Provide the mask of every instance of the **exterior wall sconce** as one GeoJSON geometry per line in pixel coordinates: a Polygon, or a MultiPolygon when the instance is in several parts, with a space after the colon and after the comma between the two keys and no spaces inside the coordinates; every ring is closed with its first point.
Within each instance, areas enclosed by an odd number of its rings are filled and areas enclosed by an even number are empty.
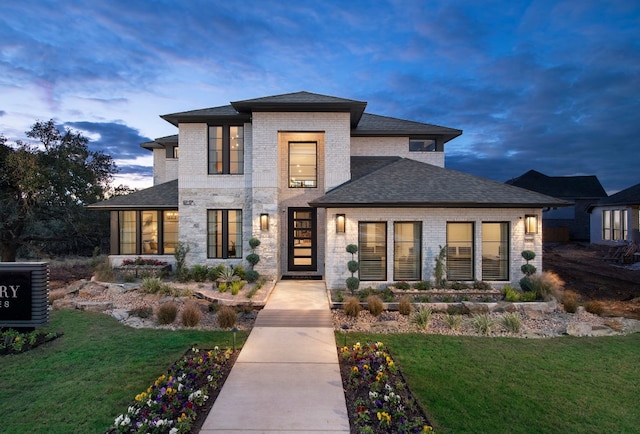
{"type": "Polygon", "coordinates": [[[260,215],[260,229],[263,231],[268,231],[269,229],[269,215],[265,213],[261,214],[260,215]]]}
{"type": "Polygon", "coordinates": [[[538,219],[537,215],[526,215],[525,218],[525,234],[536,234],[538,231],[538,219]]]}
{"type": "Polygon", "coordinates": [[[336,214],[336,233],[345,233],[345,229],[346,223],[345,214],[336,214]]]}

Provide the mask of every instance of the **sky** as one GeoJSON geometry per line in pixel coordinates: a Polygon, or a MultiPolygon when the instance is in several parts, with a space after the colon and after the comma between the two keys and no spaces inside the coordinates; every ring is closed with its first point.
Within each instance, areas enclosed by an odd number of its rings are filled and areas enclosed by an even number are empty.
{"type": "Polygon", "coordinates": [[[114,183],[141,189],[152,185],[152,153],[140,147],[140,143],[176,133],[178,128],[161,119],[160,115],[229,104],[229,102],[293,92],[305,91],[368,102],[365,112],[462,129],[463,134],[446,145],[446,167],[503,182],[533,169],[550,176],[596,175],[609,195],[640,182],[640,2],[636,0],[502,1],[410,0],[258,0],[228,1],[102,0],[0,1],[0,133],[11,141],[26,140],[26,133],[36,121],[54,120],[58,125],[78,131],[90,139],[90,148],[110,154],[120,169],[114,183]]]}

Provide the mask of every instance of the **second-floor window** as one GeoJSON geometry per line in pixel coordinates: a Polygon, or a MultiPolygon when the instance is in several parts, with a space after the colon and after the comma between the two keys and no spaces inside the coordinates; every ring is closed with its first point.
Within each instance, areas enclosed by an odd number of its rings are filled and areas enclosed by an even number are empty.
{"type": "Polygon", "coordinates": [[[436,144],[435,140],[425,139],[410,139],[409,144],[409,152],[431,152],[436,151],[436,144]]]}
{"type": "Polygon", "coordinates": [[[222,126],[209,126],[208,151],[208,174],[244,174],[244,138],[242,126],[234,126],[224,125],[222,126]]]}
{"type": "Polygon", "coordinates": [[[317,142],[289,142],[289,188],[313,188],[317,187],[317,142]]]}

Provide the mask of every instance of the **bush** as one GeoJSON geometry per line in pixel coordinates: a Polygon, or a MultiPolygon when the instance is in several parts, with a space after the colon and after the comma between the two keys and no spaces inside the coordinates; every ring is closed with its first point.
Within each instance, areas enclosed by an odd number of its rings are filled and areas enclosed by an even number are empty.
{"type": "Polygon", "coordinates": [[[564,307],[564,310],[568,313],[574,313],[577,311],[578,303],[578,296],[574,291],[566,290],[563,295],[561,300],[564,307]]]}
{"type": "Polygon", "coordinates": [[[215,281],[219,278],[221,273],[225,268],[224,264],[220,264],[214,267],[210,267],[208,270],[207,279],[210,281],[215,281]]]}
{"type": "Polygon", "coordinates": [[[354,254],[358,252],[358,248],[357,245],[353,244],[350,244],[346,246],[346,251],[349,253],[354,254]]]}
{"type": "Polygon", "coordinates": [[[501,291],[503,295],[505,300],[509,302],[516,302],[520,301],[521,297],[521,294],[515,288],[510,285],[505,285],[502,289],[501,291]]]}
{"type": "Polygon", "coordinates": [[[109,263],[108,259],[97,265],[94,270],[95,279],[101,282],[110,282],[115,281],[115,272],[109,263]]]}
{"type": "Polygon", "coordinates": [[[584,305],[586,311],[593,314],[600,316],[604,311],[604,304],[599,301],[593,300],[591,301],[587,301],[584,305]]]}
{"type": "Polygon", "coordinates": [[[202,313],[198,305],[194,302],[189,302],[191,303],[187,303],[183,309],[181,317],[182,324],[187,327],[193,327],[197,326],[200,322],[202,313]]]}
{"type": "Polygon", "coordinates": [[[359,285],[359,279],[355,277],[351,276],[353,277],[348,277],[346,280],[346,285],[349,290],[353,293],[354,291],[358,289],[359,285]]]}
{"type": "Polygon", "coordinates": [[[411,298],[408,296],[404,296],[400,298],[398,305],[398,310],[401,315],[410,315],[412,311],[412,307],[411,298]]]}
{"type": "Polygon", "coordinates": [[[357,272],[359,269],[359,264],[358,262],[354,260],[350,260],[347,264],[347,267],[350,272],[353,273],[357,272]]]}
{"type": "Polygon", "coordinates": [[[520,299],[523,302],[530,302],[538,300],[538,294],[534,291],[526,291],[521,294],[520,299]]]}
{"type": "Polygon", "coordinates": [[[348,297],[344,303],[343,310],[347,316],[355,318],[359,315],[361,308],[360,302],[358,298],[354,297],[348,297]]]}
{"type": "Polygon", "coordinates": [[[411,322],[416,325],[419,329],[426,330],[429,326],[432,316],[432,312],[431,308],[427,307],[421,307],[415,311],[411,318],[411,322]]]}
{"type": "Polygon", "coordinates": [[[246,276],[246,272],[243,266],[241,265],[239,265],[235,267],[234,266],[233,271],[234,275],[238,276],[241,280],[244,280],[246,276]]]}
{"type": "Polygon", "coordinates": [[[197,282],[202,282],[206,280],[208,276],[208,267],[205,265],[195,264],[192,268],[190,273],[193,280],[197,282]]]}
{"type": "Polygon", "coordinates": [[[519,313],[515,312],[508,312],[503,315],[500,320],[503,327],[510,332],[515,333],[519,333],[521,328],[522,323],[522,319],[519,313]]]}
{"type": "Polygon", "coordinates": [[[366,301],[367,304],[367,308],[374,317],[378,317],[384,311],[384,306],[382,300],[379,296],[373,295],[368,297],[366,301]]]}
{"type": "Polygon", "coordinates": [[[487,291],[491,290],[493,289],[491,285],[489,283],[482,281],[474,280],[473,288],[478,290],[487,291]]]}
{"type": "Polygon", "coordinates": [[[239,280],[235,280],[237,281],[232,281],[230,285],[230,290],[232,295],[238,295],[239,291],[244,287],[245,283],[246,282],[239,280]]]}
{"type": "Polygon", "coordinates": [[[143,307],[138,307],[133,309],[129,312],[131,316],[132,315],[141,318],[150,318],[153,314],[153,309],[149,306],[141,306],[143,307]]]}
{"type": "Polygon", "coordinates": [[[246,277],[247,282],[252,283],[258,280],[260,276],[258,271],[252,270],[247,270],[245,274],[245,279],[246,277]]]}
{"type": "Polygon", "coordinates": [[[221,306],[217,313],[217,317],[218,323],[221,328],[229,329],[233,327],[236,323],[237,319],[237,314],[234,308],[227,306],[221,306]]]}
{"type": "Polygon", "coordinates": [[[454,282],[449,286],[454,290],[464,290],[469,289],[469,285],[466,284],[462,282],[454,282]]]}
{"type": "Polygon", "coordinates": [[[414,282],[413,287],[414,289],[422,291],[429,290],[431,289],[431,285],[429,281],[420,281],[415,283],[414,282]]]}
{"type": "Polygon", "coordinates": [[[461,327],[462,323],[462,316],[458,314],[451,314],[447,313],[444,317],[445,322],[450,329],[453,330],[457,330],[461,327]]]}
{"type": "Polygon", "coordinates": [[[174,322],[177,316],[178,311],[177,306],[174,302],[167,302],[160,305],[157,310],[156,315],[158,323],[163,325],[170,324],[174,322]]]}
{"type": "Polygon", "coordinates": [[[258,254],[254,253],[250,253],[250,254],[246,256],[246,260],[252,265],[250,266],[255,266],[260,260],[260,258],[258,254]]]}
{"type": "Polygon", "coordinates": [[[249,238],[249,244],[251,249],[255,249],[261,244],[260,240],[254,237],[253,236],[250,240],[249,238]]]}
{"type": "Polygon", "coordinates": [[[151,277],[147,277],[142,280],[141,285],[141,289],[146,293],[152,294],[156,294],[160,292],[163,286],[162,282],[159,278],[151,277]]]}
{"type": "Polygon", "coordinates": [[[495,324],[494,320],[491,319],[487,313],[482,313],[473,316],[471,320],[471,324],[476,332],[483,335],[489,335],[491,332],[495,324]]]}
{"type": "Polygon", "coordinates": [[[534,259],[536,256],[535,252],[530,250],[525,250],[521,252],[521,255],[527,262],[534,259]]]}
{"type": "Polygon", "coordinates": [[[397,281],[399,282],[395,282],[393,285],[396,289],[405,290],[409,290],[410,288],[410,284],[405,281],[397,281]]]}
{"type": "Polygon", "coordinates": [[[531,276],[536,273],[537,270],[536,267],[531,264],[525,264],[521,266],[521,272],[527,276],[531,276]]]}
{"type": "Polygon", "coordinates": [[[529,291],[533,291],[533,283],[530,277],[524,277],[520,279],[519,284],[523,292],[529,291]]]}

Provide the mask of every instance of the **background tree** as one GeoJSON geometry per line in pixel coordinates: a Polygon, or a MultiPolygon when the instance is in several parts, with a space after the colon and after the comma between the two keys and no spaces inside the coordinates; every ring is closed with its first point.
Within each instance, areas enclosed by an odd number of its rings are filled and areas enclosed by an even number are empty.
{"type": "Polygon", "coordinates": [[[111,157],[101,152],[95,152],[88,149],[88,140],[79,133],[68,129],[62,132],[57,129],[53,121],[36,122],[26,134],[30,138],[38,141],[37,146],[17,140],[14,146],[9,146],[5,137],[0,134],[0,240],[1,260],[5,262],[15,262],[18,252],[35,254],[40,257],[47,253],[77,253],[85,248],[91,252],[99,241],[95,236],[101,231],[108,230],[108,217],[94,212],[89,217],[85,205],[103,199],[117,168],[111,157]]]}

